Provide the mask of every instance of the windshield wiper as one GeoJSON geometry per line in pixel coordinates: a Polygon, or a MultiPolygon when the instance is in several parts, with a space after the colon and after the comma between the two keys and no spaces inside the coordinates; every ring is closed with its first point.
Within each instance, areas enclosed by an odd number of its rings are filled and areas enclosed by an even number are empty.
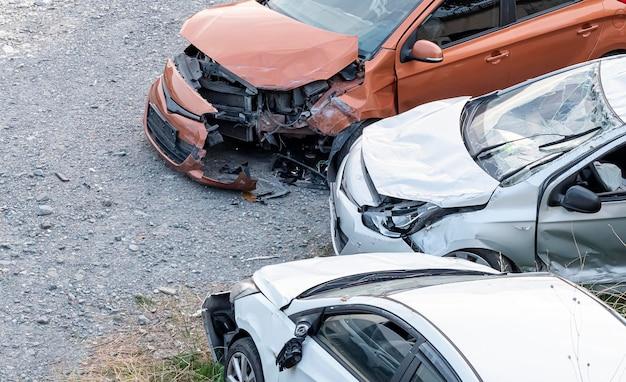
{"type": "Polygon", "coordinates": [[[484,154],[491,151],[501,147],[505,145],[517,142],[524,140],[535,138],[543,136],[554,136],[567,137],[562,134],[551,133],[547,134],[538,134],[520,138],[514,140],[502,142],[500,143],[485,147],[473,156],[473,159],[477,159],[484,154]]]}
{"type": "Polygon", "coordinates": [[[308,290],[301,294],[298,298],[304,298],[328,291],[339,289],[344,289],[356,286],[364,285],[376,282],[380,282],[420,277],[433,276],[460,275],[490,275],[492,274],[478,271],[454,270],[449,269],[437,270],[412,270],[396,271],[380,272],[367,274],[363,274],[345,277],[322,284],[308,290]]]}
{"type": "Polygon", "coordinates": [[[557,145],[568,142],[598,131],[602,129],[602,128],[603,127],[600,126],[584,131],[580,133],[568,135],[563,135],[563,138],[559,140],[543,144],[538,147],[540,150],[549,147],[557,145]]]}

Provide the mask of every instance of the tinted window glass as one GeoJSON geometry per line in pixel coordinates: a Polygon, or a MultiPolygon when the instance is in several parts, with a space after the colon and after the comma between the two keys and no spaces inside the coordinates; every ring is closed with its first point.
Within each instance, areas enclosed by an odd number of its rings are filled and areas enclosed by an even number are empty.
{"type": "Polygon", "coordinates": [[[418,30],[418,40],[428,40],[436,43],[442,47],[448,46],[454,43],[482,33],[491,29],[498,27],[500,23],[500,4],[499,0],[446,0],[427,20],[418,30]]]}
{"type": "Polygon", "coordinates": [[[347,364],[361,378],[367,381],[390,381],[398,370],[402,362],[415,344],[415,339],[391,321],[379,316],[368,314],[353,314],[330,317],[323,323],[317,336],[320,341],[328,347],[333,354],[347,364]]]}
{"type": "Polygon", "coordinates": [[[517,19],[521,19],[548,10],[548,9],[560,6],[560,5],[572,2],[571,0],[518,0],[516,3],[516,15],[517,19]]]}
{"type": "Polygon", "coordinates": [[[446,382],[445,380],[433,367],[426,363],[422,363],[419,367],[415,375],[411,380],[413,382],[446,382]]]}

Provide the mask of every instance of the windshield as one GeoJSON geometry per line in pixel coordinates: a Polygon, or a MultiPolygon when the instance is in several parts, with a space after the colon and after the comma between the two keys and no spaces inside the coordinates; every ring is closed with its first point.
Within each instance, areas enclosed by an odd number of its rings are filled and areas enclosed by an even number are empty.
{"type": "Polygon", "coordinates": [[[599,63],[585,66],[534,82],[495,97],[480,98],[469,103],[466,110],[467,120],[464,124],[463,134],[467,148],[478,164],[495,179],[502,181],[514,176],[519,179],[521,175],[548,163],[593,137],[604,130],[620,126],[620,121],[612,112],[605,99],[600,81],[599,63]]]}
{"type": "Polygon", "coordinates": [[[410,14],[420,4],[422,0],[301,0],[297,1],[291,0],[270,0],[267,4],[270,8],[275,10],[299,21],[322,29],[347,35],[356,35],[359,39],[359,48],[361,57],[370,58],[392,33],[410,14]]]}

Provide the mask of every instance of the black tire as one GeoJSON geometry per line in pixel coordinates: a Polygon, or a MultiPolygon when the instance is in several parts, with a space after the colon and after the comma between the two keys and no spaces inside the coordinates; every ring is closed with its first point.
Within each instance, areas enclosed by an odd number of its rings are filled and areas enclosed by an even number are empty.
{"type": "Polygon", "coordinates": [[[448,257],[453,257],[462,258],[472,262],[479,263],[483,265],[487,265],[501,272],[508,273],[513,273],[518,271],[512,261],[502,254],[487,250],[475,249],[470,250],[463,250],[452,252],[448,257]]]}
{"type": "Polygon", "coordinates": [[[263,370],[261,360],[257,349],[253,341],[250,337],[245,337],[234,342],[228,349],[228,355],[226,359],[224,373],[224,379],[226,382],[229,371],[229,366],[233,360],[236,357],[245,356],[250,365],[255,377],[254,382],[264,382],[263,370]]]}

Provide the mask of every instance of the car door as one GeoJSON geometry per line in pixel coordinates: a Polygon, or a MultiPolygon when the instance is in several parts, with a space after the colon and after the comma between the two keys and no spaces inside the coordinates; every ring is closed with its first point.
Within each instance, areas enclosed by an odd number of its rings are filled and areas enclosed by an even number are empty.
{"type": "Polygon", "coordinates": [[[317,329],[305,341],[302,361],[295,367],[281,373],[280,381],[317,381],[330,380],[323,376],[327,368],[335,363],[325,363],[324,368],[320,368],[320,359],[313,355],[321,350],[334,359],[338,365],[353,376],[354,380],[369,382],[385,381],[394,382],[402,381],[408,367],[412,364],[415,345],[421,344],[418,334],[401,320],[383,310],[366,306],[342,306],[324,308],[317,329]]]}
{"type": "Polygon", "coordinates": [[[503,37],[502,27],[508,24],[509,17],[504,12],[500,0],[471,0],[462,2],[455,0],[438,0],[433,2],[419,18],[410,31],[400,40],[396,63],[398,103],[399,112],[403,112],[426,102],[459,96],[477,96],[502,87],[509,82],[510,61],[508,43],[503,37]],[[417,40],[427,40],[438,44],[444,51],[444,61],[437,63],[427,63],[411,60],[405,55],[417,40]]]}
{"type": "Polygon", "coordinates": [[[605,21],[606,11],[603,4],[603,0],[507,0],[510,7],[514,7],[511,12],[515,17],[515,23],[508,28],[504,33],[508,42],[508,49],[510,53],[510,76],[511,85],[555,70],[586,61],[591,58],[598,41],[605,21]]]}
{"type": "Polygon", "coordinates": [[[621,138],[574,166],[547,186],[541,200],[538,218],[537,247],[539,257],[550,266],[550,270],[558,273],[577,282],[592,283],[620,279],[626,281],[623,271],[626,267],[626,178],[626,138],[621,138]],[[583,197],[579,188],[576,194],[578,198],[577,204],[572,207],[572,194],[565,200],[568,191],[574,187],[581,187],[597,197],[599,202],[599,210],[576,207],[591,197],[583,197]]]}

